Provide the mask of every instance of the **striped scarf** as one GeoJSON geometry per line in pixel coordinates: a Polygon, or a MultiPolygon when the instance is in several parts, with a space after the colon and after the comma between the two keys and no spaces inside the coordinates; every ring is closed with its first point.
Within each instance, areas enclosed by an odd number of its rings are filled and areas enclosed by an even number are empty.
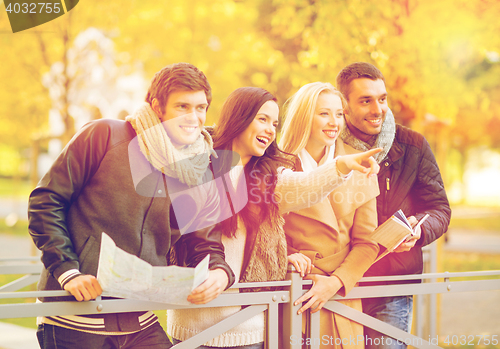
{"type": "Polygon", "coordinates": [[[386,114],[385,120],[382,126],[381,132],[376,136],[375,141],[373,145],[362,141],[353,135],[346,124],[340,134],[340,138],[347,144],[355,149],[362,151],[367,151],[374,148],[383,148],[383,151],[373,156],[379,165],[384,160],[392,146],[395,137],[395,133],[396,127],[395,120],[392,111],[389,109],[386,114]]]}

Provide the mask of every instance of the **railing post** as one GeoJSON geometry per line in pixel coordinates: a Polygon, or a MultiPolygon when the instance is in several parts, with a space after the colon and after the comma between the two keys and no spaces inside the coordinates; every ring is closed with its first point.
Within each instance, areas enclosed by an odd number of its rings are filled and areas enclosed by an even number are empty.
{"type": "Polygon", "coordinates": [[[288,349],[301,349],[302,347],[301,343],[302,339],[302,315],[298,315],[297,312],[300,309],[301,305],[294,306],[293,304],[302,294],[302,279],[299,273],[295,269],[293,265],[289,264],[288,267],[287,280],[291,280],[290,291],[290,297],[289,302],[283,304],[283,336],[282,340],[283,348],[288,349]]]}
{"type": "MultiPolygon", "coordinates": [[[[418,295],[414,296],[415,332],[418,337],[428,337],[435,338],[437,335],[437,311],[438,304],[437,300],[438,296],[437,294],[428,294],[426,295],[418,295]]],[[[437,240],[431,244],[426,246],[422,249],[423,253],[423,258],[424,264],[423,273],[437,273],[437,240]]],[[[438,279],[432,278],[430,279],[423,280],[424,283],[436,283],[438,279]]]]}
{"type": "MultiPolygon", "coordinates": [[[[428,335],[432,338],[437,338],[438,318],[438,294],[429,294],[429,324],[428,335]]],[[[430,268],[429,273],[438,273],[438,259],[437,255],[438,251],[438,241],[434,241],[430,246],[430,268]]],[[[433,283],[437,282],[437,278],[433,278],[428,281],[433,283]]]]}
{"type": "Polygon", "coordinates": [[[309,308],[307,312],[308,316],[309,326],[309,332],[306,336],[311,339],[310,349],[319,349],[320,347],[320,312],[312,313],[309,308]]]}
{"type": "Polygon", "coordinates": [[[273,298],[273,303],[270,303],[267,312],[267,332],[266,349],[279,349],[279,307],[277,302],[277,298],[275,295],[273,298]]]}

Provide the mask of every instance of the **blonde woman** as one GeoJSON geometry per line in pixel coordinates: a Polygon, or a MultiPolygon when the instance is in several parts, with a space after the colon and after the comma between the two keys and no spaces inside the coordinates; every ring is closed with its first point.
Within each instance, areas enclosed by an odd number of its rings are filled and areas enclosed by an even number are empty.
{"type": "MultiPolygon", "coordinates": [[[[336,294],[345,295],[350,291],[375,259],[378,253],[378,246],[367,237],[377,227],[376,198],[379,192],[376,176],[367,177],[355,172],[353,175],[344,185],[337,188],[325,199],[314,206],[290,213],[285,218],[285,230],[288,246],[289,262],[306,266],[313,265],[312,272],[304,278],[313,280],[312,288],[294,303],[306,302],[299,310],[299,314],[310,308],[312,312],[321,311],[321,339],[329,337],[328,345],[325,340],[320,341],[322,348],[343,347],[353,347],[350,340],[364,333],[362,326],[327,310],[321,310],[325,303],[336,294]],[[343,341],[335,340],[340,337],[343,341]]],[[[287,108],[279,146],[284,152],[297,155],[299,159],[296,170],[307,172],[312,171],[319,166],[332,161],[339,155],[351,154],[359,152],[343,143],[338,137],[344,125],[343,111],[346,105],[342,94],[329,83],[314,82],[303,86],[287,103],[287,108]]],[[[361,311],[361,300],[341,301],[361,311]]],[[[355,341],[355,348],[364,347],[363,343],[355,341]]]]}

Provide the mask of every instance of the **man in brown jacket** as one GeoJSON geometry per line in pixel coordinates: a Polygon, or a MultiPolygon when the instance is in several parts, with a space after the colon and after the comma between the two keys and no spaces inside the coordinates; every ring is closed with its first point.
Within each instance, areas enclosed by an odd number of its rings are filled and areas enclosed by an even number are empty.
{"type": "MultiPolygon", "coordinates": [[[[39,284],[39,290],[68,290],[73,297],[62,297],[66,300],[89,301],[100,295],[102,290],[96,277],[102,231],[107,233],[120,248],[139,257],[154,266],[165,266],[169,264],[168,254],[173,245],[182,245],[186,253],[183,259],[185,265],[193,267],[210,253],[209,278],[189,295],[188,300],[196,304],[208,303],[234,282],[234,275],[225,261],[220,231],[215,225],[219,218],[219,198],[208,167],[212,141],[203,126],[211,99],[211,89],[204,74],[191,64],[180,63],[168,66],[157,73],[153,79],[144,104],[125,121],[104,119],[93,121],[84,126],[68,144],[30,195],[29,204],[29,229],[34,242],[42,252],[43,269],[39,284]],[[189,200],[189,212],[180,215],[178,208],[189,200]],[[177,195],[195,188],[200,197],[177,195]]],[[[87,348],[118,347],[122,348],[143,347],[168,348],[172,345],[159,323],[156,315],[149,311],[109,314],[58,316],[41,317],[37,335],[42,348],[87,348]]],[[[45,297],[44,302],[55,300],[45,297]]]]}

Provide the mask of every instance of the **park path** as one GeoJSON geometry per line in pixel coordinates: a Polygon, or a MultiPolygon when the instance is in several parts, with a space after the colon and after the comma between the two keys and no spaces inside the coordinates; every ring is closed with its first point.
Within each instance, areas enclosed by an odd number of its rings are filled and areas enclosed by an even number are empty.
{"type": "MultiPolygon", "coordinates": [[[[468,335],[496,335],[500,340],[500,319],[498,315],[500,300],[500,290],[495,290],[491,291],[460,292],[441,294],[441,302],[440,325],[438,329],[439,338],[444,340],[448,335],[451,340],[455,336],[468,335]]],[[[493,234],[490,232],[475,232],[470,235],[468,230],[458,229],[452,229],[449,231],[448,242],[444,245],[443,250],[451,253],[466,252],[464,253],[490,254],[500,254],[500,232],[493,234]]]]}
{"type": "MultiPolygon", "coordinates": [[[[464,292],[441,294],[441,308],[438,332],[440,341],[447,338],[454,339],[463,335],[497,335],[500,339],[500,321],[498,315],[500,300],[500,290],[492,291],[464,292]]],[[[443,246],[443,250],[450,253],[456,253],[460,252],[482,254],[500,254],[500,232],[452,228],[447,234],[447,242],[443,246]]],[[[500,208],[484,208],[454,207],[452,213],[453,217],[466,218],[489,218],[500,219],[500,208]]]]}
{"type": "Polygon", "coordinates": [[[22,220],[27,220],[28,198],[22,200],[14,198],[4,197],[0,197],[0,218],[5,218],[8,214],[14,213],[22,220]]]}

